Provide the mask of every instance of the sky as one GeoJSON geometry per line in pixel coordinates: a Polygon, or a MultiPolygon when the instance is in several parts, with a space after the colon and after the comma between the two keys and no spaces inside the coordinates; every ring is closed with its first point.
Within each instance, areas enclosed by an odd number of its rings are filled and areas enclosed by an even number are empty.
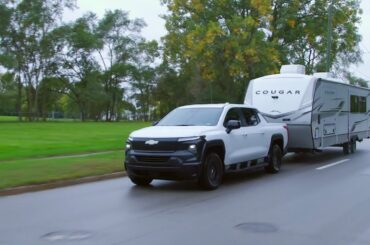
{"type": "MultiPolygon", "coordinates": [[[[64,17],[64,21],[70,21],[79,17],[88,11],[96,13],[99,17],[103,16],[105,11],[108,10],[120,9],[129,12],[129,18],[142,18],[147,23],[147,27],[142,30],[142,34],[146,39],[150,40],[154,39],[159,41],[161,37],[166,34],[165,21],[160,16],[166,13],[166,8],[160,4],[160,0],[104,0],[106,1],[98,0],[77,0],[78,9],[66,12],[64,17]]],[[[357,66],[352,66],[348,69],[353,72],[356,76],[364,78],[366,80],[370,81],[370,0],[362,0],[361,7],[363,10],[362,21],[359,27],[360,34],[362,35],[362,40],[360,44],[360,47],[363,52],[363,63],[357,66]]]]}

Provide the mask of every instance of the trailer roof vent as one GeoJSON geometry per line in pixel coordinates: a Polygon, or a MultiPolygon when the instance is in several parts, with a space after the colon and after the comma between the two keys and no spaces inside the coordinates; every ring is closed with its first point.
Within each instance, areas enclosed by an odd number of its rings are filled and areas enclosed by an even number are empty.
{"type": "Polygon", "coordinates": [[[333,73],[331,72],[316,72],[318,73],[314,73],[313,76],[317,78],[327,79],[331,79],[335,78],[333,73]]]}
{"type": "Polygon", "coordinates": [[[304,76],[305,72],[305,66],[301,65],[283,65],[281,68],[280,73],[283,74],[303,74],[304,76]]]}

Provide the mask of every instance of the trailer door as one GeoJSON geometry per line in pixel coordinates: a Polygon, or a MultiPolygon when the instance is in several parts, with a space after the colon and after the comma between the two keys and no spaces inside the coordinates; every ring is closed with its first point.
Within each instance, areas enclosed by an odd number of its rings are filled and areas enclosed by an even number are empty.
{"type": "Polygon", "coordinates": [[[313,108],[312,132],[315,144],[315,148],[321,148],[346,142],[348,137],[348,115],[349,107],[347,86],[343,84],[328,82],[322,80],[317,83],[315,92],[313,108]]]}

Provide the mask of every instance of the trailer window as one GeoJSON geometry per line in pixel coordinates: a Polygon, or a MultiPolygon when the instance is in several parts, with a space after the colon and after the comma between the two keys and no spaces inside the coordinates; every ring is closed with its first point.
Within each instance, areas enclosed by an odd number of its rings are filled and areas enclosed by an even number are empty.
{"type": "Polygon", "coordinates": [[[367,109],[367,102],[366,97],[351,95],[351,113],[366,113],[367,109]]]}

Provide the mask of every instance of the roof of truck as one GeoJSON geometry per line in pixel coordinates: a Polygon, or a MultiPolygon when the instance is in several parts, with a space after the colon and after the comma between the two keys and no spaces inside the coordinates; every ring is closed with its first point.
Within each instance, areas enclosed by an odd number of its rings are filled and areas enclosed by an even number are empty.
{"type": "Polygon", "coordinates": [[[243,107],[247,108],[256,109],[255,107],[245,104],[237,104],[224,103],[220,104],[197,104],[181,106],[180,108],[216,108],[233,107],[243,107]]]}

